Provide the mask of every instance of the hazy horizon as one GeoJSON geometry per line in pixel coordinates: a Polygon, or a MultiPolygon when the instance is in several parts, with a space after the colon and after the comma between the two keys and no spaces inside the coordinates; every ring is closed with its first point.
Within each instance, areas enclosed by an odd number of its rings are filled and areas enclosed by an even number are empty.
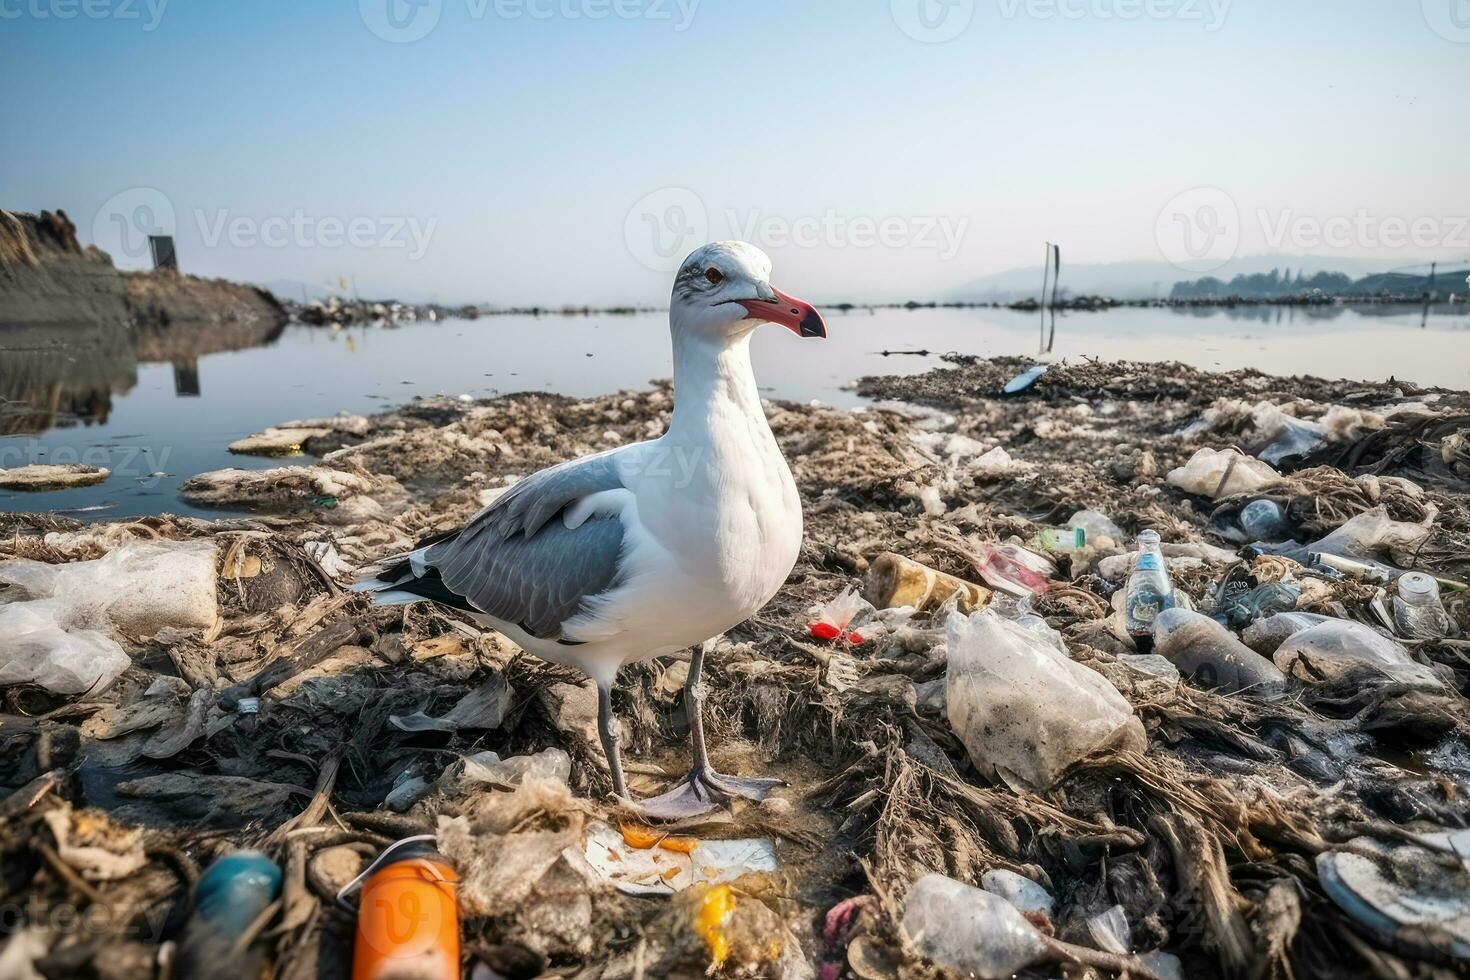
{"type": "Polygon", "coordinates": [[[309,6],[274,0],[225,10],[179,0],[0,1],[1,77],[14,96],[1,109],[0,208],[68,210],[83,242],[106,248],[123,268],[146,265],[142,231],[174,232],[185,272],[259,282],[355,283],[360,294],[503,305],[659,305],[667,299],[669,266],[703,239],[747,237],[772,253],[778,283],[798,295],[869,302],[938,297],[983,276],[1039,265],[1042,241],[1061,242],[1067,263],[1171,262],[1186,279],[1261,253],[1381,260],[1384,268],[1470,258],[1470,221],[1464,177],[1470,137],[1456,94],[1470,86],[1470,21],[1452,0],[1269,3],[1261,0],[828,0],[796,7],[769,0],[365,0],[309,6]]]}

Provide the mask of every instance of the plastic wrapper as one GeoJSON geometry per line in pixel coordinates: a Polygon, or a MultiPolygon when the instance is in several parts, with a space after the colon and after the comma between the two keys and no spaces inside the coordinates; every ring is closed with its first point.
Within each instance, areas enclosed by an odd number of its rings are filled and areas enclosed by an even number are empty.
{"type": "Polygon", "coordinates": [[[1423,688],[1439,688],[1443,685],[1431,669],[1412,660],[1402,646],[1365,625],[1344,620],[1332,619],[1292,635],[1277,648],[1273,658],[1277,666],[1288,674],[1310,683],[1330,683],[1361,669],[1372,669],[1397,682],[1423,688]]]}
{"type": "Polygon", "coordinates": [[[849,589],[829,602],[812,608],[809,612],[814,618],[808,629],[813,637],[825,640],[843,639],[847,642],[857,644],[864,642],[864,637],[851,628],[871,618],[875,612],[874,606],[853,589],[849,589]]]}
{"type": "Polygon", "coordinates": [[[1093,753],[1107,749],[1145,750],[1144,730],[1127,702],[1105,678],[1061,653],[1055,631],[1043,625],[1010,622],[989,609],[971,616],[951,615],[947,623],[948,660],[946,698],[947,717],[978,770],[1018,790],[1041,791],[1053,785],[1066,769],[1093,753]]]}
{"type": "Polygon", "coordinates": [[[901,926],[918,951],[932,961],[969,976],[998,980],[1009,977],[1044,957],[1049,945],[1037,929],[1006,899],[935,873],[921,877],[911,888],[905,900],[901,926]]]}
{"type": "Polygon", "coordinates": [[[1233,449],[1215,450],[1206,448],[1198,450],[1183,467],[1176,468],[1167,474],[1167,482],[1187,492],[1211,497],[1216,499],[1245,493],[1253,493],[1281,482],[1281,477],[1269,464],[1246,456],[1233,449]]]}

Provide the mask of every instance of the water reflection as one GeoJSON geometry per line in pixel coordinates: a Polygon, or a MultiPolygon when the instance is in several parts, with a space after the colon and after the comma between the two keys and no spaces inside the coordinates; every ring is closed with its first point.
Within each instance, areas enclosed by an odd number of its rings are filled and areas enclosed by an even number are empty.
{"type": "Polygon", "coordinates": [[[52,429],[106,424],[111,417],[114,398],[129,394],[137,384],[139,363],[158,362],[172,364],[175,396],[196,398],[203,393],[198,359],[212,353],[255,348],[278,339],[285,324],[269,323],[178,323],[135,331],[121,324],[77,323],[0,327],[0,435],[40,434],[52,429]]]}

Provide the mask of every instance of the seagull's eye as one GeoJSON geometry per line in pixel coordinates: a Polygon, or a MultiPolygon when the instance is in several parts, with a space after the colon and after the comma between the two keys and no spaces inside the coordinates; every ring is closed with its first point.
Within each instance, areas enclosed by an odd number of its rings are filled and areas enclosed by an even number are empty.
{"type": "Polygon", "coordinates": [[[705,277],[711,284],[718,285],[725,279],[724,274],[719,270],[715,268],[710,268],[705,272],[705,277]]]}

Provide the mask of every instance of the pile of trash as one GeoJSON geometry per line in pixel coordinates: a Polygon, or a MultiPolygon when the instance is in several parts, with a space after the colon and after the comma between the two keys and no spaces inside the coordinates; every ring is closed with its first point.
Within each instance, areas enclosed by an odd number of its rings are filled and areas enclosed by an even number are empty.
{"type": "MultiPolygon", "coordinates": [[[[764,801],[680,824],[651,825],[609,799],[595,690],[579,673],[531,658],[502,637],[429,603],[381,608],[347,589],[353,568],[455,526],[523,477],[556,461],[660,434],[673,404],[667,385],[583,401],[548,395],[419,400],[381,415],[287,422],[231,448],[280,458],[270,467],[194,476],[180,492],[222,512],[215,522],[166,515],[100,525],[40,514],[0,514],[0,907],[0,977],[345,976],[352,970],[485,978],[1073,976],[1452,976],[1470,969],[1470,470],[1470,394],[1130,363],[1054,365],[1018,398],[999,394],[1023,363],[964,359],[948,370],[860,383],[879,403],[854,411],[772,402],[767,411],[803,495],[807,533],[797,570],[766,610],[712,643],[703,675],[712,761],[722,772],[776,774],[789,785],[764,801]]],[[[615,696],[633,796],[661,793],[688,768],[687,653],[624,669],[615,696]]]]}

